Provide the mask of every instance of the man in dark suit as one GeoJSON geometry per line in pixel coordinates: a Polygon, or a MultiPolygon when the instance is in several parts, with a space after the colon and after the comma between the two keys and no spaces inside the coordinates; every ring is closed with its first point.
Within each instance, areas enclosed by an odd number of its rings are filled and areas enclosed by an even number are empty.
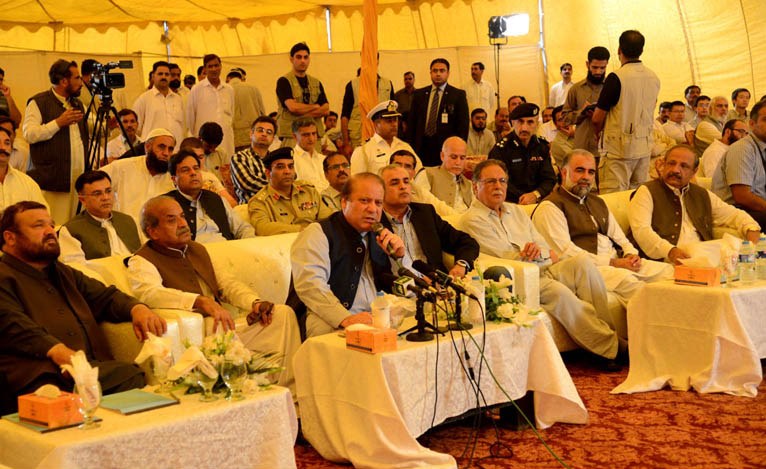
{"type": "Polygon", "coordinates": [[[438,216],[432,205],[411,202],[411,183],[408,172],[403,168],[391,164],[380,171],[385,184],[385,192],[383,202],[384,215],[381,219],[381,223],[404,240],[405,254],[401,263],[409,268],[414,260],[420,260],[441,271],[446,271],[442,258],[442,251],[455,255],[455,263],[448,273],[454,277],[464,277],[472,268],[475,260],[479,254],[479,245],[471,236],[454,228],[438,216]]]}
{"type": "Polygon", "coordinates": [[[467,141],[469,126],[469,112],[465,91],[447,84],[450,66],[448,61],[443,58],[438,58],[431,61],[430,70],[432,85],[416,90],[413,98],[407,126],[407,140],[413,147],[425,166],[440,166],[440,150],[445,139],[452,136],[457,136],[467,141]]]}

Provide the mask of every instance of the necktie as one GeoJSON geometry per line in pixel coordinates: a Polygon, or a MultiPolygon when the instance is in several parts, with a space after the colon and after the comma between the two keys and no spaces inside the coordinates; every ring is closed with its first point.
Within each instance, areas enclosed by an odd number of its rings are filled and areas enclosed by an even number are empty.
{"type": "Polygon", "coordinates": [[[437,87],[433,92],[433,98],[430,105],[425,135],[429,137],[435,135],[437,127],[438,119],[439,98],[440,88],[437,87]]]}

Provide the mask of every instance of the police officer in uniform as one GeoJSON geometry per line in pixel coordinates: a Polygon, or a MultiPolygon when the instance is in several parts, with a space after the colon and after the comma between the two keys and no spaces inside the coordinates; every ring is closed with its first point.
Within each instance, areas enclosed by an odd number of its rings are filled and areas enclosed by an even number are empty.
{"type": "Polygon", "coordinates": [[[314,186],[302,181],[296,181],[292,150],[291,148],[283,147],[267,154],[263,161],[266,174],[269,184],[258,192],[249,202],[248,209],[251,223],[254,227],[257,235],[272,235],[300,231],[313,222],[326,217],[331,213],[321,202],[321,196],[314,186]]]}
{"type": "Polygon", "coordinates": [[[556,182],[556,175],[551,163],[549,143],[544,139],[536,136],[539,108],[536,104],[524,103],[515,108],[510,116],[513,129],[511,133],[499,140],[489,154],[489,158],[500,160],[504,162],[508,169],[508,176],[506,197],[507,201],[523,205],[537,203],[551,192],[556,182]]]}

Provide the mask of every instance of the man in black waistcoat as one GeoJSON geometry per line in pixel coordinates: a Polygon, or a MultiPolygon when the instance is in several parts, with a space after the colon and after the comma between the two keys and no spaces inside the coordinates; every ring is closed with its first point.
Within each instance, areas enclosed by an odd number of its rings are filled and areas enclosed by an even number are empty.
{"type": "Polygon", "coordinates": [[[233,211],[228,203],[222,199],[220,195],[202,188],[202,178],[199,159],[194,152],[187,150],[182,150],[171,157],[169,164],[169,170],[176,189],[165,194],[175,199],[183,209],[184,216],[191,231],[193,240],[202,243],[236,239],[251,238],[255,236],[253,227],[233,211]]]}
{"type": "Polygon", "coordinates": [[[324,334],[357,323],[371,324],[370,304],[378,291],[390,287],[381,279],[384,273],[391,274],[391,265],[387,251],[392,251],[397,258],[403,257],[405,250],[403,240],[385,228],[376,236],[372,227],[381,220],[385,186],[379,176],[369,173],[360,173],[351,177],[341,192],[341,211],[336,212],[326,219],[310,225],[302,231],[292,246],[291,253],[292,272],[295,291],[307,308],[306,333],[308,337],[324,334]]]}

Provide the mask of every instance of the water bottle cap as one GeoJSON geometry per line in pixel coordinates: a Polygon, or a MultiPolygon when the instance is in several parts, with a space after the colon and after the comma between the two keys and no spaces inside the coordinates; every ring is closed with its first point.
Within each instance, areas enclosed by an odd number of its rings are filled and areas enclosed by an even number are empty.
{"type": "Polygon", "coordinates": [[[382,297],[386,294],[382,291],[378,291],[376,294],[377,297],[382,297]]]}
{"type": "Polygon", "coordinates": [[[742,244],[744,245],[748,245],[751,243],[747,240],[744,240],[742,244]]]}
{"type": "Polygon", "coordinates": [[[480,280],[480,277],[478,275],[474,275],[473,277],[472,275],[472,280],[480,280]]]}

